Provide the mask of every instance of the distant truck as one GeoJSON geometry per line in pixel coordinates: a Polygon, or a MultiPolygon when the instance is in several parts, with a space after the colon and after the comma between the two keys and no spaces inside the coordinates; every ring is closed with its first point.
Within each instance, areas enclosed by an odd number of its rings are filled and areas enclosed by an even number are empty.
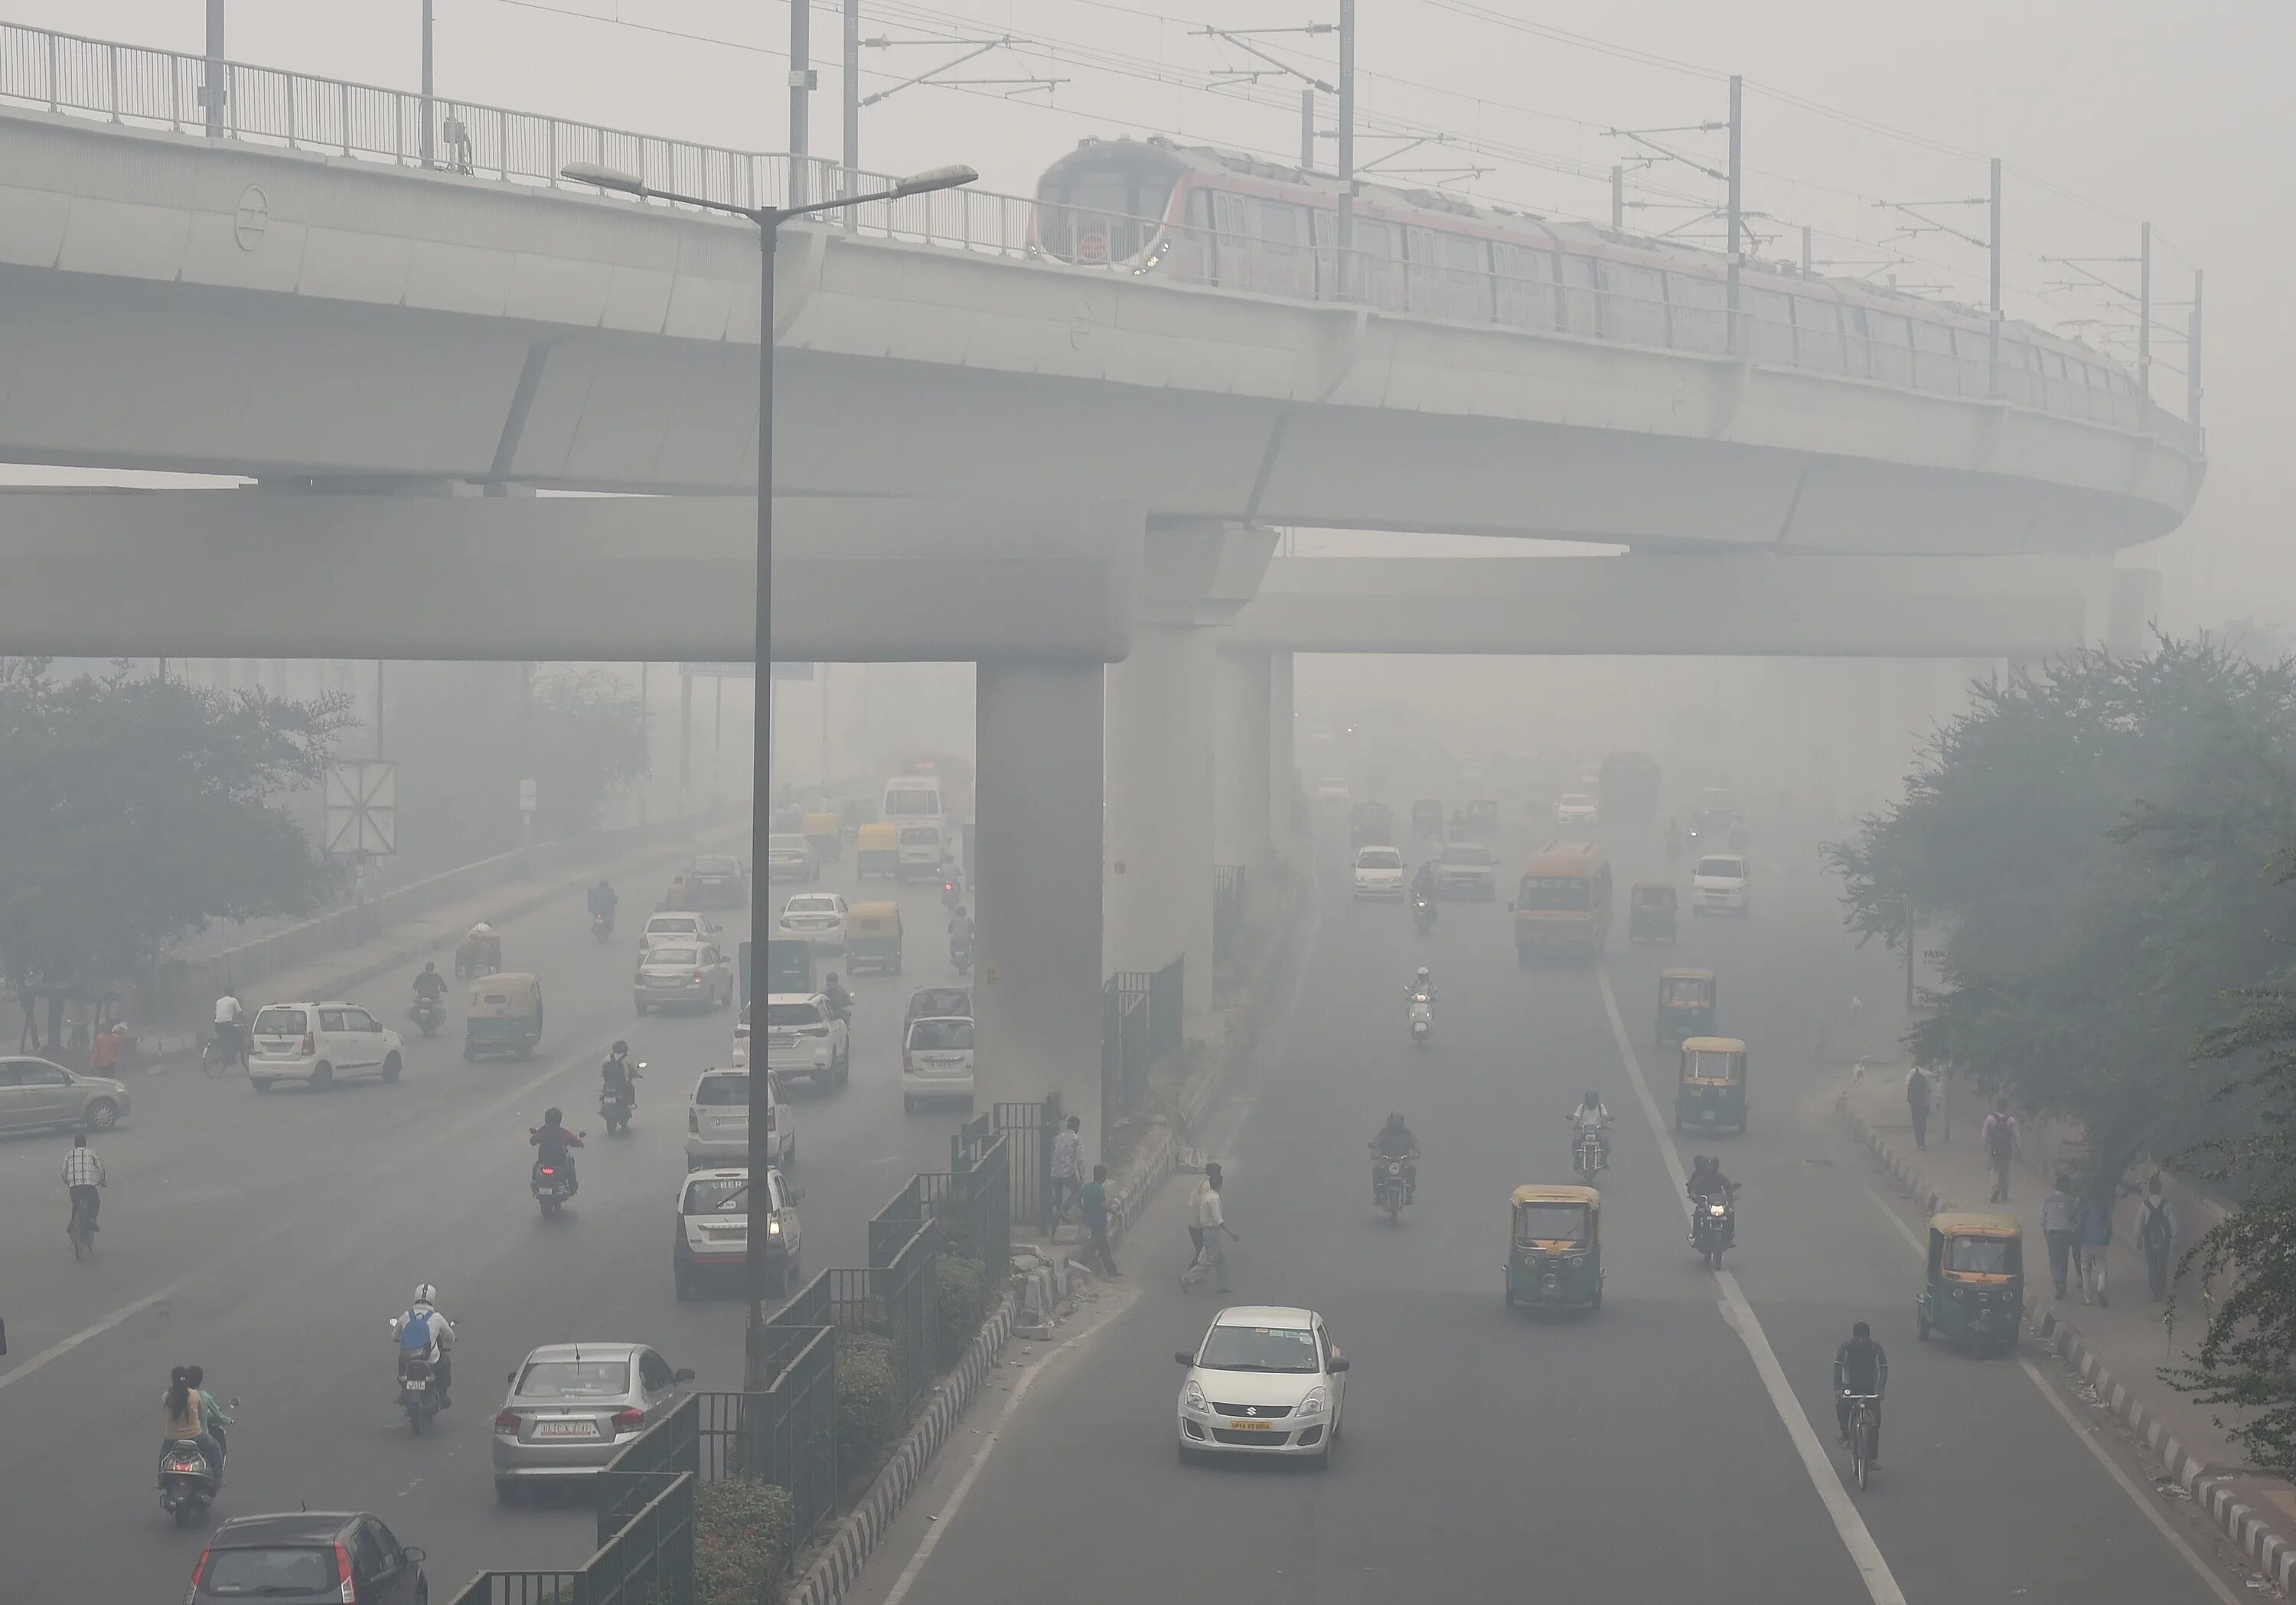
{"type": "Polygon", "coordinates": [[[1603,819],[1614,823],[1648,824],[1656,823],[1661,773],[1653,758],[1640,752],[1620,751],[1610,754],[1602,763],[1599,775],[1600,802],[1603,819]]]}

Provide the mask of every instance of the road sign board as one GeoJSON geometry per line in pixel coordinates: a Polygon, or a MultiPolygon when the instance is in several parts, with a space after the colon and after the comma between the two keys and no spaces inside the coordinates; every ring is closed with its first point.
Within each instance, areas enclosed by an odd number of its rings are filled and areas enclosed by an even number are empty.
{"type": "Polygon", "coordinates": [[[325,777],[324,838],[325,851],[337,856],[382,856],[396,853],[395,763],[385,759],[338,760],[329,766],[325,777]]]}
{"type": "MultiPolygon", "coordinates": [[[[744,662],[681,662],[680,667],[681,675],[689,677],[715,677],[755,679],[755,664],[744,662]]],[[[810,662],[777,662],[772,665],[771,677],[776,680],[808,681],[815,678],[815,666],[810,662]]]]}
{"type": "Polygon", "coordinates": [[[519,807],[523,814],[531,815],[537,811],[537,782],[531,778],[521,778],[519,783],[519,807]]]}

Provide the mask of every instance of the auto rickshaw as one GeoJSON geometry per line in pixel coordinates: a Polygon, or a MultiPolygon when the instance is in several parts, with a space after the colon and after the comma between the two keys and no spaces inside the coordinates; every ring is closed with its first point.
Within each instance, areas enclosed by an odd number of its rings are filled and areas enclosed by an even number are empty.
{"type": "Polygon", "coordinates": [[[1664,970],[1660,977],[1656,1011],[1656,1042],[1660,1048],[1676,1045],[1693,1036],[1711,1035],[1719,1028],[1717,980],[1713,971],[1700,969],[1677,968],[1664,970]]]}
{"type": "Polygon", "coordinates": [[[857,877],[863,880],[875,874],[894,880],[899,874],[899,856],[898,827],[891,822],[877,821],[860,825],[857,833],[857,877]]]}
{"type": "Polygon", "coordinates": [[[1439,798],[1424,798],[1414,800],[1411,805],[1410,816],[1411,831],[1414,835],[1440,840],[1444,837],[1446,817],[1442,802],[1439,798]]]}
{"type": "Polygon", "coordinates": [[[1497,799],[1488,798],[1469,799],[1465,810],[1465,825],[1468,839],[1496,841],[1499,832],[1499,805],[1497,799]]]}
{"type": "Polygon", "coordinates": [[[463,1057],[467,1062],[486,1056],[510,1056],[522,1060],[530,1059],[543,1032],[543,1003],[537,977],[528,973],[494,974],[474,982],[470,988],[463,1057]]]}
{"type": "Polygon", "coordinates": [[[467,979],[493,975],[500,970],[502,961],[500,936],[490,926],[482,921],[473,927],[457,945],[455,953],[455,970],[458,979],[467,979]]]}
{"type": "Polygon", "coordinates": [[[1939,1213],[1930,1220],[1925,1285],[1917,1300],[1917,1337],[1925,1341],[1933,1331],[1948,1339],[1989,1346],[2005,1354],[2015,1347],[2022,1318],[2023,1282],[2021,1224],[2011,1216],[1972,1212],[1939,1213]]]}
{"type": "Polygon", "coordinates": [[[1634,883],[1630,892],[1628,942],[1666,943],[1670,945],[1677,941],[1677,892],[1673,884],[1660,882],[1634,883]]]}
{"type": "Polygon", "coordinates": [[[1600,1193],[1591,1186],[1533,1184],[1518,1187],[1512,1195],[1510,1249],[1505,1275],[1506,1306],[1600,1310],[1603,1281],[1599,1242],[1600,1193]]]}
{"type": "Polygon", "coordinates": [[[1746,1048],[1742,1040],[1693,1035],[1681,1044],[1675,1125],[1677,1131],[1690,1126],[1708,1134],[1727,1126],[1743,1134],[1747,1128],[1746,1048]]]}
{"type": "Polygon", "coordinates": [[[1355,804],[1350,815],[1350,843],[1355,848],[1368,845],[1394,845],[1393,812],[1384,805],[1374,800],[1367,799],[1355,804]]]}
{"type": "Polygon", "coordinates": [[[806,813],[802,819],[803,833],[818,857],[824,862],[841,860],[843,853],[842,825],[838,815],[828,810],[806,813]]]}
{"type": "Polygon", "coordinates": [[[845,955],[849,970],[857,973],[865,967],[887,973],[899,973],[903,961],[903,931],[899,905],[889,901],[853,904],[848,911],[846,925],[847,947],[845,955]]]}

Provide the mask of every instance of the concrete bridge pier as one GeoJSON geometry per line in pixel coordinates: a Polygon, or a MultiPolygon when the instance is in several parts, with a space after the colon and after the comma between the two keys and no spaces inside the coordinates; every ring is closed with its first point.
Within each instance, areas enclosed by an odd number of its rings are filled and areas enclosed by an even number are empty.
{"type": "Polygon", "coordinates": [[[1298,836],[1294,810],[1301,787],[1297,766],[1294,654],[1284,650],[1270,652],[1268,779],[1269,824],[1276,857],[1296,864],[1304,851],[1298,836]]]}
{"type": "Polygon", "coordinates": [[[1144,542],[1140,602],[1131,654],[1107,670],[1106,756],[1107,962],[1111,970],[1154,971],[1183,957],[1185,1032],[1191,1038],[1211,1034],[1216,746],[1214,629],[1227,623],[1255,590],[1275,545],[1274,533],[1224,522],[1152,528],[1144,542]]]}
{"type": "Polygon", "coordinates": [[[973,888],[979,931],[973,994],[979,1043],[975,1103],[1038,1099],[1054,1091],[1088,1134],[1100,1131],[1103,970],[1103,728],[1106,672],[1098,662],[982,662],[978,667],[976,698],[976,872],[973,888]]]}
{"type": "Polygon", "coordinates": [[[1272,815],[1273,759],[1271,734],[1274,654],[1263,649],[1221,650],[1217,652],[1215,779],[1216,801],[1215,861],[1244,868],[1247,900],[1253,896],[1257,884],[1271,874],[1275,848],[1272,815]]]}

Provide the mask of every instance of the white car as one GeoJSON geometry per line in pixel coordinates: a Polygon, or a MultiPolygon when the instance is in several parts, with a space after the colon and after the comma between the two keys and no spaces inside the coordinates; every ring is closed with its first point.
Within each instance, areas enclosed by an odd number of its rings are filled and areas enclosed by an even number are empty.
{"type": "Polygon", "coordinates": [[[972,1101],[974,1091],[975,1052],[974,1021],[967,1016],[922,1016],[908,1021],[903,1046],[901,1080],[905,1112],[914,1112],[921,1102],[942,1099],[972,1101]]]}
{"type": "MultiPolygon", "coordinates": [[[[737,1063],[733,1069],[706,1069],[698,1080],[690,1099],[685,1155],[688,1170],[711,1166],[741,1165],[747,1161],[750,1075],[746,1066],[737,1063]]],[[[797,1137],[795,1120],[776,1077],[767,1075],[767,1148],[778,1167],[788,1168],[793,1165],[797,1137]]]]}
{"type": "Polygon", "coordinates": [[[707,942],[718,934],[722,928],[715,921],[693,912],[667,912],[652,914],[641,932],[637,944],[642,954],[655,945],[666,942],[689,946],[707,942]]]}
{"type": "Polygon", "coordinates": [[[1400,900],[1407,892],[1404,860],[1399,849],[1389,845],[1368,845],[1359,848],[1355,860],[1353,890],[1354,897],[1400,900]]]}
{"type": "Polygon", "coordinates": [[[1489,846],[1480,842],[1457,841],[1445,845],[1434,870],[1437,892],[1445,897],[1485,901],[1496,900],[1498,862],[1496,855],[1489,846]]]}
{"type": "Polygon", "coordinates": [[[1564,793],[1557,801],[1554,811],[1555,823],[1564,824],[1590,823],[1597,822],[1598,811],[1595,798],[1587,792],[1564,793]]]}
{"type": "Polygon", "coordinates": [[[1332,775],[1324,777],[1318,784],[1316,795],[1319,801],[1344,803],[1349,800],[1350,790],[1347,782],[1342,776],[1332,775]]]}
{"type": "Polygon", "coordinates": [[[1319,1469],[1328,1469],[1334,1441],[1342,1430],[1348,1361],[1332,1340],[1322,1317],[1309,1309],[1285,1306],[1238,1306],[1219,1312],[1197,1349],[1178,1351],[1174,1357],[1187,1371],[1177,1402],[1177,1454],[1183,1464],[1217,1453],[1308,1458],[1319,1469]]]}
{"type": "Polygon", "coordinates": [[[820,952],[840,954],[846,950],[848,901],[840,893],[800,893],[788,897],[776,925],[781,936],[806,940],[820,952]]]}
{"type": "Polygon", "coordinates": [[[769,880],[774,883],[810,882],[820,879],[821,863],[816,851],[805,835],[793,833],[775,833],[769,836],[767,862],[769,880]]]}
{"type": "MultiPolygon", "coordinates": [[[[738,1166],[692,1171],[679,1185],[675,1208],[678,1221],[673,1260],[676,1297],[684,1300],[714,1280],[738,1288],[746,1271],[749,1217],[748,1169],[738,1166]]],[[[767,1220],[767,1291],[769,1297],[783,1294],[798,1270],[802,1230],[795,1207],[804,1190],[788,1185],[777,1169],[769,1169],[767,1220]]]]}
{"type": "Polygon", "coordinates": [[[767,1068],[778,1077],[807,1076],[818,1086],[844,1083],[849,1076],[849,1036],[847,1022],[834,1015],[824,995],[791,993],[769,995],[767,1000],[765,1060],[767,1068]]]}
{"type": "Polygon", "coordinates": [[[1743,856],[1735,854],[1709,854],[1699,858],[1693,873],[1691,906],[1693,913],[1731,912],[1744,915],[1748,911],[1749,867],[1743,856]]]}
{"type": "Polygon", "coordinates": [[[371,1075],[390,1083],[398,1079],[403,1067],[403,1044],[398,1033],[381,1025],[365,1008],[343,1002],[267,1003],[253,1018],[247,1071],[253,1090],[265,1093],[281,1080],[299,1080],[321,1092],[344,1078],[371,1075]]]}

